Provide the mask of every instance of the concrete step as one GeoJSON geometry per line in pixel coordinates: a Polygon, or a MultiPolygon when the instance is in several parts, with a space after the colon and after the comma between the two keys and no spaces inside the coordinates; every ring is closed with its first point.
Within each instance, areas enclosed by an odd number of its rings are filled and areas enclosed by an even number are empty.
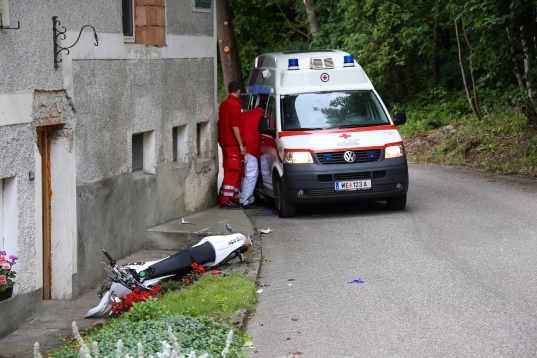
{"type": "Polygon", "coordinates": [[[216,207],[162,224],[151,228],[146,231],[145,248],[153,250],[157,249],[168,250],[183,250],[192,246],[200,241],[203,237],[215,235],[224,235],[229,233],[226,228],[225,224],[228,223],[233,227],[233,233],[239,233],[250,235],[254,235],[254,226],[248,217],[242,209],[236,210],[221,209],[217,205],[216,207]],[[183,219],[190,224],[182,224],[183,219]]]}

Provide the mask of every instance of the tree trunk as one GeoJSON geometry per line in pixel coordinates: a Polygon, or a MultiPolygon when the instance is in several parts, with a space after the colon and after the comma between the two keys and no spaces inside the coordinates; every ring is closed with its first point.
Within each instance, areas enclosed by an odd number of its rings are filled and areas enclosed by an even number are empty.
{"type": "MultiPolygon", "coordinates": [[[[474,97],[474,103],[476,110],[478,114],[481,119],[484,117],[480,109],[478,96],[475,78],[473,70],[473,64],[471,59],[470,62],[470,72],[472,84],[472,88],[474,97]]],[[[464,27],[464,24],[461,19],[461,23],[463,30],[465,39],[470,51],[470,55],[474,54],[473,53],[473,49],[470,43],[468,36],[464,27]]]]}
{"type": "Polygon", "coordinates": [[[477,110],[473,100],[470,94],[467,83],[463,59],[462,55],[462,51],[460,41],[458,26],[457,22],[455,21],[454,23],[457,43],[459,60],[463,82],[465,90],[467,97],[468,100],[473,113],[477,118],[482,119],[479,114],[477,110]]]}
{"type": "MultiPolygon", "coordinates": [[[[521,27],[522,46],[524,53],[524,72],[527,76],[528,72],[532,69],[532,56],[529,50],[527,42],[524,37],[524,27],[521,27]]],[[[528,96],[532,99],[531,82],[527,80],[526,80],[526,86],[528,90],[528,96]]]]}
{"type": "Polygon", "coordinates": [[[241,91],[244,92],[244,84],[241,66],[234,30],[232,23],[232,13],[228,0],[217,0],[215,2],[217,21],[217,32],[218,42],[225,87],[227,93],[227,85],[233,81],[238,81],[241,86],[241,91]]]}
{"type": "Polygon", "coordinates": [[[439,81],[439,77],[440,69],[438,57],[438,43],[439,21],[439,0],[436,0],[435,11],[435,15],[433,29],[433,44],[434,48],[433,53],[433,80],[436,86],[439,81]]]}
{"type": "Polygon", "coordinates": [[[319,34],[320,30],[320,26],[317,18],[314,11],[315,4],[315,0],[304,0],[304,2],[307,14],[310,27],[310,30],[314,38],[319,34]]]}
{"type": "Polygon", "coordinates": [[[530,97],[525,94],[527,89],[524,82],[519,66],[514,56],[515,54],[515,50],[513,44],[513,40],[511,32],[508,27],[506,29],[507,35],[510,45],[510,49],[513,56],[513,64],[514,72],[518,82],[520,91],[523,97],[521,109],[523,113],[526,117],[530,125],[537,126],[537,112],[532,102],[530,97]]]}

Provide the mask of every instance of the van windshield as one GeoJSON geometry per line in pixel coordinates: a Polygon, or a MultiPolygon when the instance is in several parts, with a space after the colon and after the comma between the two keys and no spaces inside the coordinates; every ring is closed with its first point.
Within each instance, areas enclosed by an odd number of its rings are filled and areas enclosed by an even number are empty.
{"type": "Polygon", "coordinates": [[[348,128],[369,126],[386,125],[390,123],[378,99],[372,91],[340,91],[334,92],[309,93],[288,95],[281,96],[282,124],[283,131],[298,130],[311,130],[333,128],[348,128]]]}

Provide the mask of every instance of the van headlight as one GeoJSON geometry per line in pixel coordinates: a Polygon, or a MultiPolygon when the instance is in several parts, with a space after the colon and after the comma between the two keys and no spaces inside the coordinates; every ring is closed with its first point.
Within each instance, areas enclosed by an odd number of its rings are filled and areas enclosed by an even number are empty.
{"type": "Polygon", "coordinates": [[[295,164],[300,164],[313,163],[312,157],[310,153],[308,152],[285,152],[284,155],[284,163],[295,164]]]}
{"type": "Polygon", "coordinates": [[[397,145],[395,146],[389,146],[385,148],[385,158],[395,158],[404,156],[405,154],[404,146],[402,145],[397,145]]]}

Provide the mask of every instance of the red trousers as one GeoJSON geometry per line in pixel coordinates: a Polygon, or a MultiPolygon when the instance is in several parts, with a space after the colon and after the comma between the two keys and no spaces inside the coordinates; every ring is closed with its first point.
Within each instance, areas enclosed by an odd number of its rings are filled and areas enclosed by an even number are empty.
{"type": "Polygon", "coordinates": [[[243,173],[244,159],[241,155],[239,146],[223,146],[222,148],[224,177],[219,194],[219,200],[220,204],[223,204],[230,200],[237,202],[239,201],[238,196],[239,196],[243,173]]]}

